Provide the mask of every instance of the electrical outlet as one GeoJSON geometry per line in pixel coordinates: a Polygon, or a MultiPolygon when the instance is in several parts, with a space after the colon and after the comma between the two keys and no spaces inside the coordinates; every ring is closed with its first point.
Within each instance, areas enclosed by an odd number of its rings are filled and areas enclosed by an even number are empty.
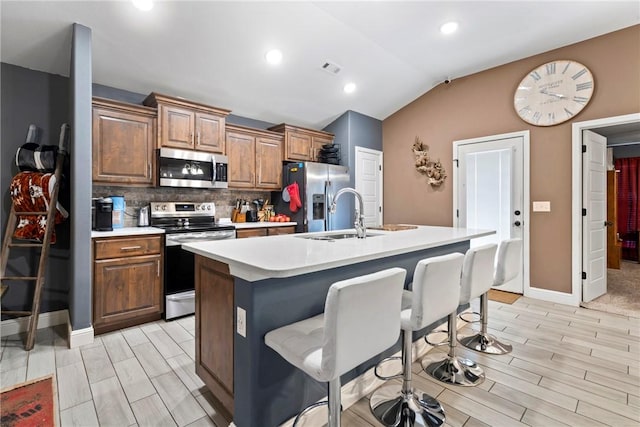
{"type": "Polygon", "coordinates": [[[237,334],[241,335],[242,337],[246,337],[246,311],[242,308],[241,307],[237,307],[237,334]]]}

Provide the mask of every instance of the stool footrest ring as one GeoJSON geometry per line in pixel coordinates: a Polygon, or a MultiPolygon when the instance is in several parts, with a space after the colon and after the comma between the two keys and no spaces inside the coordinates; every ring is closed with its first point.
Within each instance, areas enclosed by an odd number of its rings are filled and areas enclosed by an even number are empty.
{"type": "Polygon", "coordinates": [[[401,357],[396,356],[394,357],[388,357],[382,360],[376,365],[374,369],[374,373],[377,378],[385,381],[400,378],[404,377],[403,376],[402,369],[399,374],[397,374],[390,376],[384,376],[380,374],[379,374],[378,370],[384,363],[398,360],[402,361],[401,357]]]}
{"type": "Polygon", "coordinates": [[[479,323],[481,320],[481,313],[477,312],[469,312],[465,313],[462,313],[458,315],[458,318],[462,320],[467,323],[479,323]],[[478,316],[478,319],[476,320],[469,320],[462,316],[466,316],[468,315],[473,315],[478,316]]]}
{"type": "Polygon", "coordinates": [[[426,335],[424,337],[425,342],[430,345],[434,347],[438,347],[442,346],[449,345],[449,344],[448,340],[438,343],[436,343],[429,341],[429,335],[431,335],[437,333],[447,333],[448,335],[448,330],[435,330],[437,331],[433,331],[426,335]]]}
{"type": "MultiPolygon", "coordinates": [[[[294,420],[292,427],[297,427],[297,425],[301,417],[305,414],[311,410],[316,408],[320,406],[328,405],[330,403],[327,401],[321,401],[312,404],[303,409],[301,412],[300,411],[294,420]]],[[[342,405],[340,405],[340,411],[342,411],[342,405]]]]}

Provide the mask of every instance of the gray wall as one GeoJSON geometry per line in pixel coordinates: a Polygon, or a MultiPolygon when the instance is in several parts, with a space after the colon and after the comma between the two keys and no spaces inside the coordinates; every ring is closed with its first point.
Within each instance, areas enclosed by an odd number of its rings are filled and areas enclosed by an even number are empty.
{"type": "Polygon", "coordinates": [[[614,159],[636,157],[640,157],[640,142],[631,145],[617,146],[613,146],[613,155],[614,159]]]}
{"type": "Polygon", "coordinates": [[[354,111],[347,111],[322,130],[335,134],[335,138],[334,143],[341,145],[341,164],[349,167],[351,178],[351,186],[355,186],[355,147],[358,146],[375,150],[382,151],[382,122],[379,120],[354,111]]]}
{"type": "MultiPolygon", "coordinates": [[[[67,78],[1,63],[1,88],[0,101],[2,112],[0,138],[0,156],[2,163],[0,170],[0,182],[2,221],[2,240],[11,205],[11,201],[8,190],[12,178],[18,171],[14,159],[17,148],[24,144],[29,124],[34,124],[39,128],[40,144],[57,145],[61,123],[69,122],[69,87],[67,78]]],[[[56,227],[57,243],[51,247],[44,289],[41,302],[41,312],[46,312],[66,309],[69,289],[69,271],[70,221],[68,220],[56,227]]],[[[34,249],[13,248],[7,267],[7,275],[35,275],[37,271],[38,254],[34,249]]],[[[3,308],[16,310],[30,310],[32,298],[32,287],[17,283],[10,285],[10,289],[2,300],[3,308]]],[[[70,187],[67,179],[67,184],[62,186],[59,201],[69,211],[70,187]]]]}
{"type": "Polygon", "coordinates": [[[72,193],[71,210],[74,214],[71,223],[72,250],[71,255],[71,291],[69,301],[69,313],[72,329],[77,330],[90,327],[92,323],[92,297],[91,274],[92,270],[91,253],[91,206],[92,174],[91,170],[92,158],[92,111],[91,106],[92,82],[91,29],[78,24],[73,24],[70,77],[71,111],[72,116],[71,125],[72,129],[71,148],[71,187],[72,193]]]}

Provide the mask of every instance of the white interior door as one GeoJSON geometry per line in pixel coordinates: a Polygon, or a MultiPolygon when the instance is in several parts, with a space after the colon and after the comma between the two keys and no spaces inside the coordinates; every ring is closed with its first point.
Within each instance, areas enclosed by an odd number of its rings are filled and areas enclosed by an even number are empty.
{"type": "MultiPolygon", "coordinates": [[[[503,240],[513,238],[523,238],[524,247],[528,247],[524,232],[527,206],[524,202],[524,136],[500,137],[476,140],[454,142],[454,154],[458,167],[454,182],[455,215],[454,222],[457,227],[495,230],[496,234],[472,240],[471,247],[492,243],[498,243],[503,240]]],[[[500,290],[523,293],[524,257],[528,251],[523,251],[522,266],[519,276],[499,287],[500,290]]]]}
{"type": "Polygon", "coordinates": [[[582,260],[583,268],[583,301],[590,301],[606,293],[607,289],[607,278],[606,261],[607,257],[606,244],[606,214],[607,210],[606,199],[606,158],[607,138],[586,129],[583,133],[583,146],[586,150],[583,155],[583,207],[587,210],[583,212],[583,256],[582,260]]]}
{"type": "Polygon", "coordinates": [[[382,212],[383,195],[382,188],[383,176],[382,167],[383,155],[381,151],[355,146],[355,185],[356,189],[361,195],[363,199],[365,220],[366,227],[378,227],[382,225],[383,211],[382,212]]]}

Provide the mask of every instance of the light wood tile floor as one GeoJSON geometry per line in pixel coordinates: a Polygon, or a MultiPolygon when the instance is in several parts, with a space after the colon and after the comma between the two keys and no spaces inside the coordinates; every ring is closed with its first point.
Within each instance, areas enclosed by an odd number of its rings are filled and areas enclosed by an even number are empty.
{"type": "MultiPolygon", "coordinates": [[[[515,348],[511,354],[500,356],[483,355],[458,346],[461,355],[476,360],[486,373],[485,383],[475,389],[444,385],[423,374],[418,363],[414,364],[414,385],[433,395],[444,405],[449,427],[500,426],[640,426],[640,337],[640,319],[539,301],[523,297],[511,305],[489,301],[489,331],[515,348]]],[[[194,372],[194,316],[167,323],[162,321],[98,336],[93,344],[75,349],[66,349],[64,326],[39,330],[35,349],[25,353],[19,336],[3,337],[0,364],[0,387],[5,387],[51,373],[56,373],[61,426],[227,426],[228,422],[216,410],[209,392],[194,372]]],[[[342,425],[348,427],[368,427],[377,425],[370,413],[368,399],[363,398],[344,413],[342,425]]],[[[468,324],[461,332],[477,328],[477,324],[468,324]]],[[[445,346],[431,351],[447,351],[445,346]]]]}

